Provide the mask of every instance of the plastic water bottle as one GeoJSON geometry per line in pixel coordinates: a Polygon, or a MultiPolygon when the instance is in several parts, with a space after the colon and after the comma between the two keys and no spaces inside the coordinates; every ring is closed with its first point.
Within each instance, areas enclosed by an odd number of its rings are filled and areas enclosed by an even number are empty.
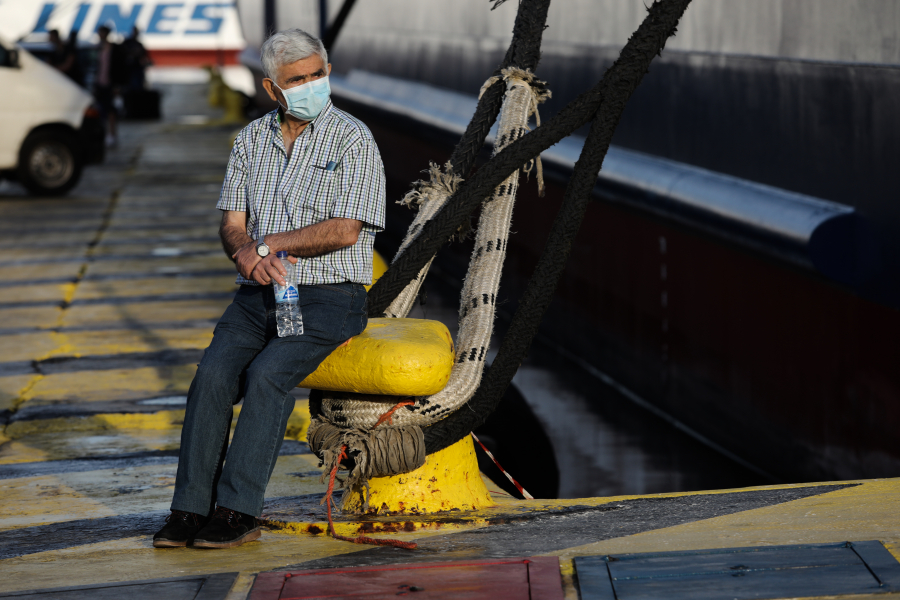
{"type": "Polygon", "coordinates": [[[285,251],[279,251],[276,255],[281,261],[287,272],[285,279],[287,285],[282,286],[273,280],[274,291],[276,302],[276,312],[277,332],[279,337],[302,335],[304,331],[302,317],[299,304],[299,297],[296,280],[294,276],[295,271],[294,266],[289,262],[285,251]]]}

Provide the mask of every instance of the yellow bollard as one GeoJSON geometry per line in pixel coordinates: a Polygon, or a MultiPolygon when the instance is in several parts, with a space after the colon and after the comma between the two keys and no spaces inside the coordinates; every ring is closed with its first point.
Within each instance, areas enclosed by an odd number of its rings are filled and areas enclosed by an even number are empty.
{"type": "Polygon", "coordinates": [[[224,90],[226,89],[221,75],[218,70],[214,68],[210,68],[209,71],[210,76],[208,94],[208,103],[210,107],[224,107],[224,90]]]}
{"type": "MultiPolygon", "coordinates": [[[[443,450],[427,456],[425,464],[414,471],[399,475],[369,479],[370,493],[369,513],[388,514],[418,514],[457,510],[469,511],[495,506],[480,473],[471,436],[468,436],[443,450]]],[[[365,489],[358,486],[346,494],[342,508],[344,512],[363,513],[365,489]]]]}

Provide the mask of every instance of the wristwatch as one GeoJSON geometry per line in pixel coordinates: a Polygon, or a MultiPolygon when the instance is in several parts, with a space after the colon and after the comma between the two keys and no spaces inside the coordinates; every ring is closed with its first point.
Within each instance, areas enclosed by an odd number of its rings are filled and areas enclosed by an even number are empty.
{"type": "Polygon", "coordinates": [[[256,251],[259,256],[264,258],[270,254],[270,250],[269,246],[265,243],[263,235],[257,242],[256,251]]]}

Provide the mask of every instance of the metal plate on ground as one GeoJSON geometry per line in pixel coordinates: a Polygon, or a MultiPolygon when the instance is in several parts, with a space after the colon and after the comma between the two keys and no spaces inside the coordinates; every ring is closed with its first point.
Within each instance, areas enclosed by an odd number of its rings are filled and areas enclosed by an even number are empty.
{"type": "Polygon", "coordinates": [[[664,597],[668,600],[682,600],[725,599],[732,600],[812,597],[826,595],[877,593],[900,591],[900,564],[879,541],[864,541],[814,545],[773,546],[657,553],[577,557],[574,561],[582,600],[649,600],[664,597]]]}
{"type": "Polygon", "coordinates": [[[326,569],[302,571],[261,573],[257,578],[249,596],[250,600],[306,600],[318,598],[394,598],[405,596],[416,599],[488,599],[503,598],[507,600],[563,600],[558,557],[532,557],[473,561],[376,566],[345,569],[326,569]]]}
{"type": "Polygon", "coordinates": [[[238,573],[234,572],[186,577],[123,582],[95,585],[90,585],[37,590],[31,590],[0,594],[0,598],[21,598],[25,600],[33,598],[52,600],[118,600],[125,598],[132,600],[224,600],[231,588],[238,573]]]}

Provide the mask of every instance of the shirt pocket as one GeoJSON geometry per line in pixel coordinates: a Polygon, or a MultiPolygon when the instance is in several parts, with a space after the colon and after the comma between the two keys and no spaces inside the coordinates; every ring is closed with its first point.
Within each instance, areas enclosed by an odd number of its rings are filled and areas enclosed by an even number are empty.
{"type": "Polygon", "coordinates": [[[334,201],[337,187],[337,177],[334,171],[330,171],[323,169],[310,169],[311,173],[301,187],[297,203],[300,220],[303,226],[329,218],[334,201]]]}

